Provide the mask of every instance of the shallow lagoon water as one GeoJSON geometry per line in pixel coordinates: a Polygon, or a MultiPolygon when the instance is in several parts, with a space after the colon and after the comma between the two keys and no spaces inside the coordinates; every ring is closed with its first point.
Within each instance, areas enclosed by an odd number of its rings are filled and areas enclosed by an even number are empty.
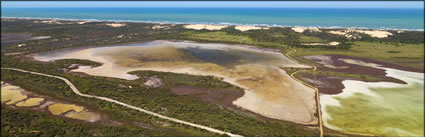
{"type": "Polygon", "coordinates": [[[91,75],[121,78],[129,80],[137,79],[137,76],[128,74],[128,72],[139,70],[149,70],[189,74],[196,75],[209,75],[220,77],[225,81],[245,89],[245,94],[233,102],[233,104],[240,107],[270,118],[305,124],[317,124],[317,118],[313,115],[316,111],[314,90],[294,80],[279,67],[309,67],[295,62],[278,52],[240,45],[212,44],[204,44],[186,41],[175,42],[171,41],[154,41],[147,43],[138,43],[115,46],[79,49],[74,49],[42,53],[34,56],[35,59],[42,61],[49,61],[59,59],[85,59],[103,63],[103,65],[98,67],[81,67],[74,71],[87,73],[91,75]]]}
{"type": "Polygon", "coordinates": [[[386,70],[387,76],[396,78],[404,81],[409,84],[401,84],[389,82],[367,82],[352,80],[347,80],[343,81],[344,86],[346,87],[341,94],[333,95],[321,95],[321,101],[324,124],[329,128],[345,132],[360,134],[376,135],[381,136],[423,136],[424,132],[424,74],[399,70],[395,69],[379,67],[379,65],[372,65],[368,64],[368,66],[386,70]]]}

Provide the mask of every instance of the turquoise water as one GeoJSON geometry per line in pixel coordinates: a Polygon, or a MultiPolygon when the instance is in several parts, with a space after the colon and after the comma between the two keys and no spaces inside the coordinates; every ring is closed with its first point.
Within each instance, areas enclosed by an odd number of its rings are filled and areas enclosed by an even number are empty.
{"type": "Polygon", "coordinates": [[[256,25],[279,26],[305,26],[328,27],[351,27],[362,28],[385,29],[397,29],[420,30],[424,30],[424,9],[352,9],[306,8],[2,8],[2,17],[18,17],[41,18],[76,19],[81,20],[110,20],[125,21],[148,22],[179,23],[184,23],[195,24],[199,23],[214,24],[243,24],[256,25]]]}

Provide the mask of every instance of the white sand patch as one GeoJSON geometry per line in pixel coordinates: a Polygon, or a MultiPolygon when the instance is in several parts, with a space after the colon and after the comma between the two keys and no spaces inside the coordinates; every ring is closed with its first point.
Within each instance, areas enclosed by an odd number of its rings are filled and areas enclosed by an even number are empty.
{"type": "Polygon", "coordinates": [[[291,28],[293,31],[300,33],[304,32],[306,29],[307,28],[301,27],[295,27],[291,28]]]}
{"type": "Polygon", "coordinates": [[[209,30],[220,30],[220,29],[228,27],[227,25],[216,25],[200,24],[191,24],[189,25],[185,25],[184,28],[191,29],[200,30],[204,29],[209,30]]]}
{"type": "Polygon", "coordinates": [[[291,29],[296,32],[301,33],[307,30],[309,31],[318,32],[322,32],[316,27],[292,27],[291,29]]]}
{"type": "Polygon", "coordinates": [[[25,53],[26,52],[15,52],[11,53],[6,53],[3,55],[8,56],[13,55],[17,55],[25,53]]]}
{"type": "Polygon", "coordinates": [[[158,78],[155,76],[147,78],[147,81],[144,83],[142,83],[146,86],[156,88],[162,85],[162,80],[158,78]]]}
{"type": "Polygon", "coordinates": [[[55,20],[44,20],[42,21],[34,21],[34,23],[38,23],[49,24],[71,24],[69,23],[65,23],[55,20]]]}
{"type": "Polygon", "coordinates": [[[342,30],[340,31],[328,31],[328,33],[337,35],[341,35],[346,37],[350,39],[353,38],[351,39],[356,39],[357,37],[358,36],[354,37],[354,36],[348,33],[352,32],[348,30],[342,30]]]}
{"type": "Polygon", "coordinates": [[[118,23],[108,23],[110,24],[105,24],[105,25],[113,27],[122,27],[127,25],[128,24],[118,23]]]}
{"type": "Polygon", "coordinates": [[[328,43],[301,43],[301,45],[305,45],[316,46],[336,46],[340,44],[340,42],[332,42],[328,43]]]}
{"type": "Polygon", "coordinates": [[[385,38],[389,36],[390,35],[392,35],[392,33],[386,31],[374,30],[356,30],[356,32],[367,34],[371,36],[372,37],[381,38],[385,38]]]}
{"type": "Polygon", "coordinates": [[[235,29],[242,31],[255,30],[262,29],[266,29],[264,30],[270,29],[268,27],[264,27],[254,26],[246,26],[242,25],[240,26],[235,26],[235,29]]]}
{"type": "Polygon", "coordinates": [[[60,21],[53,19],[51,20],[37,20],[32,22],[36,23],[51,24],[73,24],[76,22],[64,21],[60,21]]]}
{"type": "Polygon", "coordinates": [[[349,32],[345,31],[328,31],[328,33],[339,35],[345,35],[349,32]]]}
{"type": "Polygon", "coordinates": [[[328,33],[339,35],[346,36],[344,37],[351,38],[356,38],[360,36],[355,36],[349,33],[355,32],[359,33],[363,33],[372,36],[370,37],[383,38],[388,37],[388,36],[393,34],[391,33],[386,31],[378,30],[364,30],[349,28],[348,28],[344,30],[332,31],[328,31],[328,33]]]}
{"type": "Polygon", "coordinates": [[[17,45],[17,47],[27,46],[25,45],[27,44],[21,44],[17,45]]]}
{"type": "Polygon", "coordinates": [[[328,45],[332,46],[336,46],[340,44],[340,42],[334,42],[336,41],[328,43],[328,45]]]}
{"type": "Polygon", "coordinates": [[[322,31],[318,29],[320,28],[315,27],[311,27],[307,29],[311,30],[309,31],[320,32],[322,31]]]}
{"type": "Polygon", "coordinates": [[[32,37],[31,40],[35,40],[48,39],[52,37],[50,36],[35,36],[37,37],[32,37]]]}
{"type": "Polygon", "coordinates": [[[75,23],[79,24],[85,24],[90,22],[92,21],[82,21],[78,22],[75,23]]]}
{"type": "Polygon", "coordinates": [[[349,67],[347,66],[338,66],[338,67],[333,65],[333,60],[332,62],[331,56],[319,55],[315,55],[317,56],[304,56],[303,58],[309,59],[312,60],[316,60],[316,62],[326,67],[336,69],[344,69],[349,67]]]}
{"type": "Polygon", "coordinates": [[[347,59],[338,59],[340,60],[345,62],[345,63],[357,65],[368,67],[371,67],[376,68],[380,66],[381,66],[381,65],[373,63],[367,63],[363,61],[359,60],[347,59]]]}
{"type": "Polygon", "coordinates": [[[151,28],[155,30],[156,29],[165,29],[166,30],[171,29],[171,27],[167,25],[156,25],[151,28]]]}

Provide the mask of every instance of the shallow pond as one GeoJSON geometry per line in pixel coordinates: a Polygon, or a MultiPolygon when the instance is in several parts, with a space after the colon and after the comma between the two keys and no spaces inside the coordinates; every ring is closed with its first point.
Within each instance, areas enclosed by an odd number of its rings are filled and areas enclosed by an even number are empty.
{"type": "Polygon", "coordinates": [[[321,101],[324,125],[332,129],[350,133],[383,136],[423,136],[424,132],[424,73],[411,72],[388,68],[381,67],[375,64],[369,64],[353,62],[360,65],[372,67],[385,70],[388,77],[393,77],[406,82],[408,84],[401,84],[389,82],[366,82],[354,80],[346,80],[342,82],[345,88],[341,94],[333,95],[321,94],[321,101]]]}

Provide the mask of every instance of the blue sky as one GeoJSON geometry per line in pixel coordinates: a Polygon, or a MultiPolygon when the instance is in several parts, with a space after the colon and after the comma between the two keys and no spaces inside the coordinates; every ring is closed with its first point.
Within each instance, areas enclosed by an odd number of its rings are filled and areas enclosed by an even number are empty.
{"type": "Polygon", "coordinates": [[[5,2],[1,1],[2,8],[11,7],[23,7],[21,8],[30,7],[240,7],[238,8],[247,7],[274,7],[297,8],[420,8],[424,8],[424,1],[392,2],[386,1],[380,2],[373,2],[359,1],[355,2],[351,1],[331,2],[321,1],[323,2],[315,1],[306,1],[302,2],[288,1],[262,2],[254,1],[250,2],[238,1],[231,1],[227,2],[221,1],[210,1],[198,2],[194,1],[178,2],[174,1],[170,2],[150,2],[146,1],[124,2],[105,2],[99,1],[95,2],[91,1],[77,2],[79,1],[65,2],[34,2],[36,1],[28,2],[13,2],[9,1],[5,2]]]}

